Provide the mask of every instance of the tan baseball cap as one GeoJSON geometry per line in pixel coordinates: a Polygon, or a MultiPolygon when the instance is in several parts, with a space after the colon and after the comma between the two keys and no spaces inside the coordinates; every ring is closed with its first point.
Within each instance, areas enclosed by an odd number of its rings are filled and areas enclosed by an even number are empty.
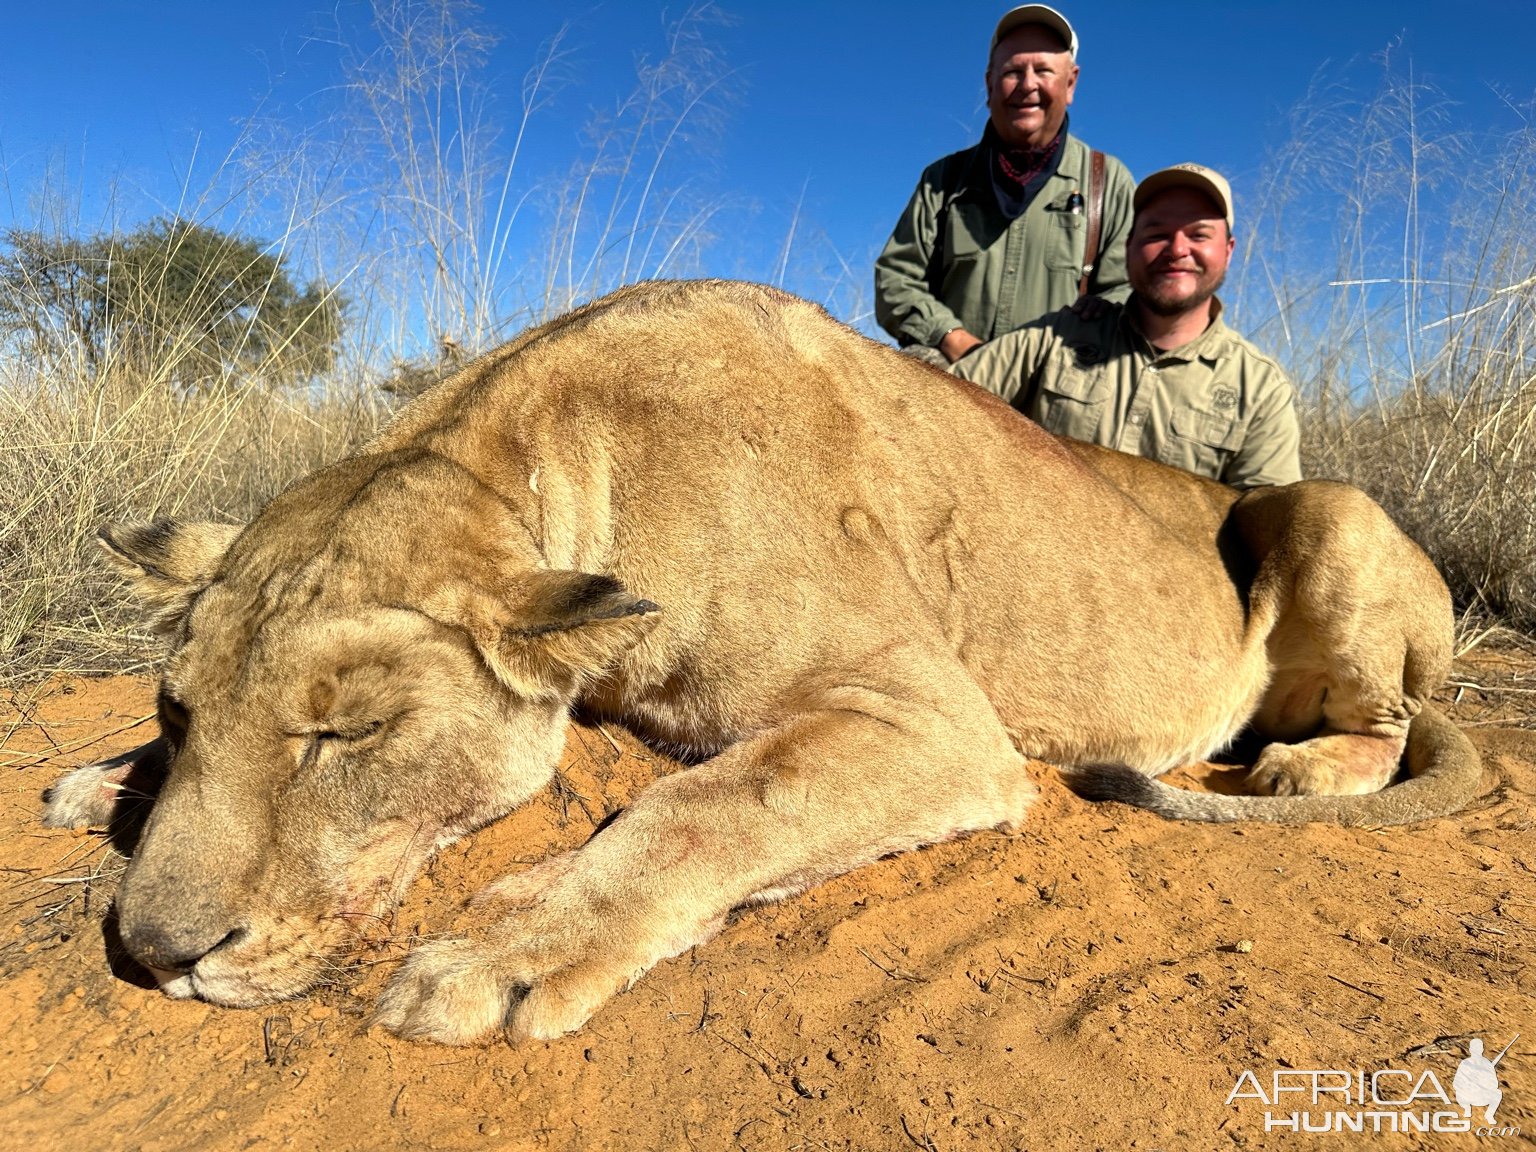
{"type": "Polygon", "coordinates": [[[1180,163],[1153,173],[1142,180],[1136,187],[1133,198],[1133,211],[1140,211],[1147,201],[1168,188],[1183,186],[1192,187],[1206,194],[1222,209],[1230,233],[1234,225],[1234,213],[1230,184],[1221,174],[1210,168],[1194,163],[1180,163]]]}
{"type": "Polygon", "coordinates": [[[1060,36],[1069,53],[1075,60],[1078,50],[1078,39],[1072,26],[1062,14],[1047,5],[1039,4],[1027,4],[1016,7],[1005,13],[998,23],[991,42],[991,50],[995,50],[1000,41],[1016,28],[1029,24],[1038,24],[1049,28],[1060,36]]]}

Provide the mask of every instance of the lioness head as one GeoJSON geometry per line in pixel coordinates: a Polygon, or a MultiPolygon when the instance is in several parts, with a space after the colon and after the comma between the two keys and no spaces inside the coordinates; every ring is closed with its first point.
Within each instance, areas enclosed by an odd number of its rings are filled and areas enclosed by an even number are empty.
{"type": "Polygon", "coordinates": [[[172,644],[159,690],[159,719],[173,753],[170,771],[118,895],[120,929],[129,952],[159,973],[168,993],[249,1006],[300,993],[316,983],[361,922],[387,911],[434,850],[519,805],[548,780],[562,748],[565,714],[584,680],[609,668],[654,626],[657,606],[631,596],[611,577],[544,568],[528,525],[491,490],[445,458],[412,451],[363,457],[322,470],[280,496],[247,528],[167,521],[105,527],[101,542],[149,603],[172,644]]]}

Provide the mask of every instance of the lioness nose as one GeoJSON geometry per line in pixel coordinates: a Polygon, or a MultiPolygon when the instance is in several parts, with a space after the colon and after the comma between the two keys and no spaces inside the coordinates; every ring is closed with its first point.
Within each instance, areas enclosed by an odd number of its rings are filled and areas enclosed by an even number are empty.
{"type": "Polygon", "coordinates": [[[191,970],[203,957],[218,948],[235,942],[244,935],[244,928],[226,929],[222,926],[214,928],[196,925],[174,925],[134,923],[124,920],[120,927],[124,945],[132,956],[147,967],[182,972],[191,970]]]}

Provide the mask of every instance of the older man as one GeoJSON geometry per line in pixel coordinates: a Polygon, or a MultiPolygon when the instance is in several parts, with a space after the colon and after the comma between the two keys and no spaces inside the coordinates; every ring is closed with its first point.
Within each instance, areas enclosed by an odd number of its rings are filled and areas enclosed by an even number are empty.
{"type": "Polygon", "coordinates": [[[1033,3],[1012,9],[996,25],[985,77],[990,120],[978,145],[943,158],[927,168],[875,266],[876,315],[880,325],[905,347],[935,349],[935,363],[953,362],[980,344],[1068,304],[1086,292],[1124,299],[1124,242],[1130,226],[1133,180],[1121,161],[1096,152],[1069,132],[1067,113],[1078,83],[1078,39],[1067,19],[1050,7],[1033,3]]]}
{"type": "Polygon", "coordinates": [[[1216,291],[1223,281],[1234,246],[1231,188],[1220,174],[1195,164],[1181,164],[1151,175],[1134,190],[1134,220],[1125,254],[1132,293],[1127,303],[1102,306],[1089,318],[1065,308],[989,343],[952,367],[952,372],[994,391],[1050,431],[1164,462],[1242,488],[1287,483],[1300,479],[1299,436],[1293,387],[1279,366],[1222,323],[1216,291]]]}

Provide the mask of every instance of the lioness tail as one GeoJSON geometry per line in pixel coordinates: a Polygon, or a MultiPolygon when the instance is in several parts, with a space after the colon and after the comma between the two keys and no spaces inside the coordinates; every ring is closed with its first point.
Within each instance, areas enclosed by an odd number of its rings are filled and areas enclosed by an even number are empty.
{"type": "Polygon", "coordinates": [[[1433,705],[1426,703],[1410,725],[1405,754],[1411,778],[1372,794],[1356,796],[1326,796],[1258,797],[1205,794],[1174,787],[1122,766],[1091,766],[1062,770],[1065,781],[1076,794],[1090,800],[1114,800],[1144,808],[1166,818],[1215,822],[1258,821],[1281,823],[1327,822],[1349,826],[1380,826],[1413,823],[1457,812],[1477,794],[1481,779],[1481,758],[1464,733],[1433,705]]]}

